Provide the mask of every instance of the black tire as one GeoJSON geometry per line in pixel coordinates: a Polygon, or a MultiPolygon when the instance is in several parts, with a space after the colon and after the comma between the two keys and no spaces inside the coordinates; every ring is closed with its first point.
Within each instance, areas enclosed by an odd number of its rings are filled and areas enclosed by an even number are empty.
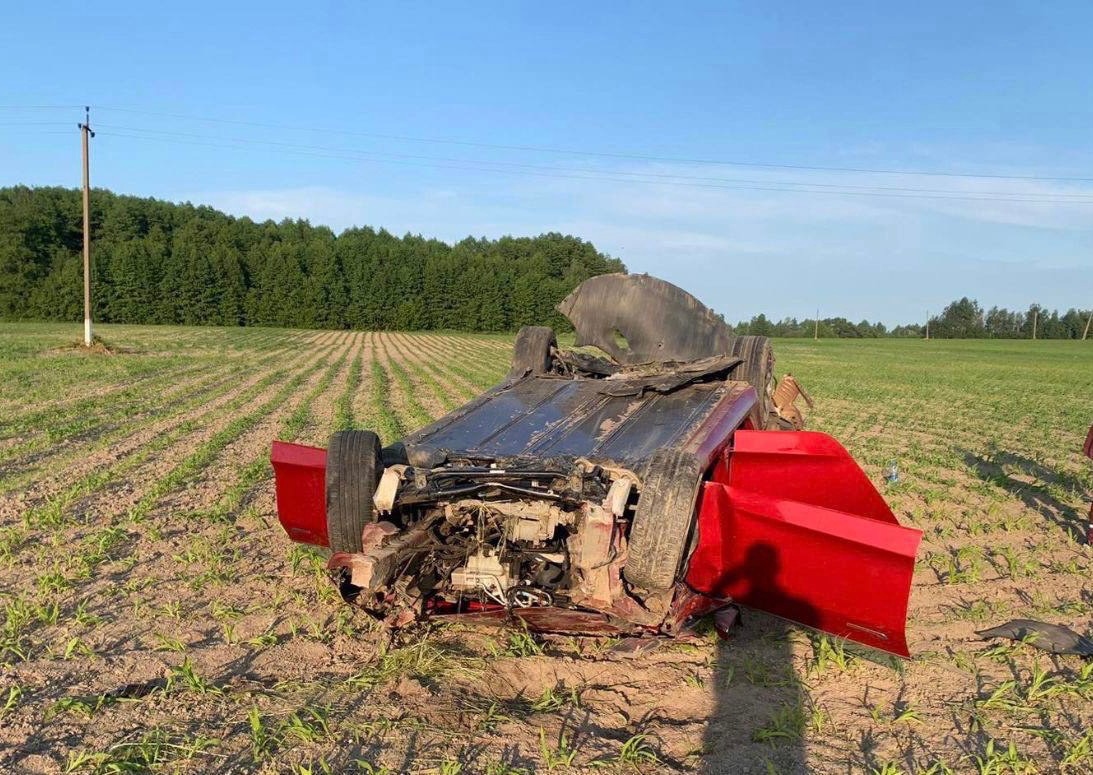
{"type": "Polygon", "coordinates": [[[735,380],[746,381],[754,387],[758,395],[758,405],[751,419],[757,429],[780,429],[779,418],[773,403],[774,377],[774,354],[769,338],[764,336],[738,336],[733,343],[732,355],[743,358],[743,362],[734,368],[730,376],[735,380]]]}
{"type": "Polygon", "coordinates": [[[623,573],[626,580],[633,586],[652,591],[668,590],[674,585],[693,531],[696,504],[704,472],[694,455],[671,450],[656,452],[651,460],[640,492],[630,533],[627,558],[623,573]]]}
{"type": "Polygon", "coordinates": [[[348,430],[335,433],[331,436],[327,452],[326,475],[326,502],[327,530],[331,549],[335,552],[360,552],[362,547],[361,537],[364,526],[375,520],[373,497],[383,470],[379,437],[371,431],[348,430]]]}
{"type": "Polygon", "coordinates": [[[518,379],[528,374],[535,375],[550,372],[552,364],[551,350],[557,347],[555,333],[551,328],[543,326],[524,326],[519,330],[515,342],[511,369],[508,375],[509,379],[518,379]]]}

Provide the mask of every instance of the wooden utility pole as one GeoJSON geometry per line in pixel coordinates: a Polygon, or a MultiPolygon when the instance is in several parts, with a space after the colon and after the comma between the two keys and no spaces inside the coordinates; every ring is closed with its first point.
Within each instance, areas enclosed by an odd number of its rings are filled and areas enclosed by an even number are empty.
{"type": "Polygon", "coordinates": [[[1036,339],[1038,319],[1038,309],[1034,311],[1034,316],[1032,330],[1032,339],[1034,340],[1036,339]]]}
{"type": "Polygon", "coordinates": [[[91,347],[93,341],[91,295],[90,236],[90,188],[89,165],[89,137],[94,137],[94,132],[90,129],[89,116],[89,106],[85,106],[85,122],[78,125],[81,131],[82,149],[83,195],[83,260],[84,282],[84,347],[91,347]]]}
{"type": "Polygon", "coordinates": [[[1090,324],[1093,323],[1093,311],[1091,311],[1087,319],[1087,324],[1086,324],[1082,339],[1083,341],[1087,339],[1090,329],[1090,324]]]}
{"type": "Polygon", "coordinates": [[[818,328],[819,320],[818,316],[819,312],[817,308],[814,324],[814,340],[818,340],[818,328]]]}

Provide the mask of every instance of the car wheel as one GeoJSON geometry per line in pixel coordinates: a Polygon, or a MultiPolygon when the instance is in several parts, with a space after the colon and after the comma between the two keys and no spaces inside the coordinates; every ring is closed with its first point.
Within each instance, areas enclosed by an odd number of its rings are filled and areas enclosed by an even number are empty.
{"type": "Polygon", "coordinates": [[[383,469],[379,437],[371,431],[349,430],[335,433],[331,436],[327,451],[326,474],[326,507],[327,529],[331,549],[335,552],[361,552],[363,527],[374,520],[373,496],[383,469]]]}
{"type": "Polygon", "coordinates": [[[764,336],[738,336],[733,343],[732,355],[742,358],[743,362],[734,368],[731,374],[732,378],[739,381],[746,381],[754,387],[758,395],[758,404],[752,418],[756,429],[786,429],[775,409],[773,401],[774,379],[774,354],[769,338],[764,336]]]}
{"type": "Polygon", "coordinates": [[[704,472],[694,455],[666,449],[655,454],[652,458],[640,492],[630,532],[627,559],[623,572],[625,579],[633,586],[652,591],[668,590],[675,584],[680,566],[689,543],[695,519],[695,509],[704,472]]]}
{"type": "Polygon", "coordinates": [[[515,342],[511,369],[508,375],[509,379],[518,379],[528,374],[536,375],[549,372],[551,368],[551,349],[557,347],[555,333],[551,328],[543,326],[524,326],[519,330],[515,342]]]}

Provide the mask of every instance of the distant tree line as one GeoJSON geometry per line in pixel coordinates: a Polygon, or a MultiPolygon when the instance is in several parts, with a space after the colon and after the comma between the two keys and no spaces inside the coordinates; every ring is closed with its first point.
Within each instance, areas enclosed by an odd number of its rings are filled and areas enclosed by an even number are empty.
{"type": "MultiPolygon", "coordinates": [[[[548,324],[564,330],[568,324],[553,308],[573,287],[592,275],[626,270],[622,263],[575,237],[552,233],[530,238],[466,239],[454,245],[409,234],[399,238],[381,229],[353,228],[336,235],[329,228],[298,220],[256,222],[230,216],[209,207],[177,204],[95,190],[92,195],[92,220],[94,315],[101,322],[419,330],[436,329],[507,331],[528,324],[548,324]]],[[[15,186],[0,189],[0,319],[82,320],[82,209],[80,191],[71,188],[15,186]]]]}
{"type": "MultiPolygon", "coordinates": [[[[528,324],[546,324],[565,331],[570,325],[553,308],[574,286],[593,275],[626,270],[622,263],[576,237],[552,233],[531,238],[467,239],[453,245],[409,234],[399,238],[381,229],[353,228],[339,234],[301,220],[264,221],[233,217],[212,208],[95,191],[92,197],[94,315],[100,322],[423,330],[509,331],[528,324]]],[[[77,189],[17,186],[0,189],[0,319],[81,320],[82,316],[82,204],[77,189]]],[[[929,320],[931,338],[1030,338],[1035,318],[1038,338],[1073,339],[1082,337],[1089,310],[1049,311],[1034,305],[1022,313],[993,307],[985,312],[976,301],[963,297],[929,320]]],[[[921,324],[894,326],[836,317],[819,320],[821,338],[923,337],[921,324]]],[[[781,337],[813,337],[815,320],[788,318],[775,322],[761,314],[737,324],[736,332],[781,337]]]]}
{"type": "MultiPolygon", "coordinates": [[[[1082,339],[1092,310],[1069,309],[1062,314],[1055,310],[1049,311],[1034,303],[1026,312],[1017,312],[997,307],[984,311],[977,302],[965,297],[948,305],[941,314],[929,318],[929,334],[931,338],[986,338],[1027,339],[1032,337],[1034,321],[1037,339],[1082,339]]],[[[924,337],[926,333],[924,324],[900,325],[889,329],[882,323],[870,323],[867,319],[855,324],[842,317],[820,319],[817,334],[823,338],[924,337]]],[[[738,324],[735,329],[737,333],[782,337],[813,337],[817,327],[815,319],[786,318],[780,321],[771,321],[761,314],[738,324]]]]}
{"type": "MultiPolygon", "coordinates": [[[[1012,311],[995,306],[986,311],[975,301],[965,297],[948,305],[940,316],[930,317],[930,336],[941,338],[998,338],[1015,339],[1032,338],[1034,326],[1036,337],[1046,339],[1081,339],[1085,330],[1091,310],[1070,309],[1061,314],[1056,310],[1047,310],[1038,304],[1033,304],[1025,311],[1012,311]]],[[[1093,328],[1089,334],[1093,338],[1093,328]]]]}

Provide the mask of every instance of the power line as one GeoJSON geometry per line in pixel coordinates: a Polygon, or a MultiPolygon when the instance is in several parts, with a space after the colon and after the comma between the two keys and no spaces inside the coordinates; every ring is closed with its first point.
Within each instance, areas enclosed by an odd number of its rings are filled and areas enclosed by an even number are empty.
{"type": "MultiPolygon", "coordinates": [[[[679,180],[712,183],[747,184],[769,186],[801,186],[874,192],[897,192],[1009,197],[1037,196],[1036,192],[1006,191],[969,191],[890,186],[871,186],[803,181],[698,176],[674,173],[637,172],[618,170],[603,171],[585,168],[576,168],[514,162],[430,156],[387,152],[235,137],[225,138],[192,133],[108,124],[98,124],[103,127],[158,136],[179,137],[247,144],[341,153],[347,153],[381,157],[480,165],[491,165],[543,171],[598,175],[605,174],[673,181],[679,180]]],[[[1093,192],[1051,192],[1042,196],[1088,199],[1093,198],[1093,192]]]]}
{"type": "MultiPolygon", "coordinates": [[[[1093,176],[1066,176],[1016,175],[997,173],[962,173],[938,170],[922,170],[794,164],[765,161],[753,161],[682,157],[632,153],[626,153],[518,144],[504,144],[456,139],[301,126],[258,121],[231,119],[113,106],[97,106],[101,110],[218,124],[263,128],[281,131],[292,131],[353,136],[408,142],[453,145],[489,149],[640,161],[687,164],[861,174],[941,177],[946,178],[1088,183],[1093,181],[1093,176]]],[[[0,110],[70,110],[85,107],[81,105],[0,105],[0,110]]]]}
{"type": "Polygon", "coordinates": [[[386,154],[375,152],[238,138],[210,138],[200,135],[123,127],[103,131],[100,127],[112,125],[99,124],[101,135],[167,143],[173,143],[230,149],[244,149],[248,146],[272,147],[285,154],[347,160],[368,163],[390,164],[539,177],[725,190],[750,191],[892,198],[1051,204],[1093,204],[1093,198],[1065,199],[1058,197],[1090,197],[1090,194],[1065,193],[1038,196],[1034,193],[1010,192],[996,192],[992,195],[951,191],[935,193],[899,193],[862,187],[785,181],[771,182],[766,185],[732,185],[689,181],[686,176],[664,176],[672,179],[650,179],[639,177],[618,177],[622,175],[642,176],[647,173],[598,172],[594,170],[574,170],[504,162],[480,161],[386,154]],[[818,190],[815,186],[831,186],[818,190]]]}
{"type": "Polygon", "coordinates": [[[745,167],[866,174],[924,176],[973,179],[1017,180],[1052,182],[1093,182],[1093,177],[1042,176],[1032,175],[1012,175],[993,173],[958,173],[949,171],[893,169],[794,164],[767,162],[661,156],[645,154],[609,152],[527,145],[490,143],[449,138],[440,138],[287,125],[265,122],[217,118],[128,108],[99,106],[102,110],[190,121],[271,129],[275,130],[347,135],[408,142],[442,144],[503,150],[655,162],[745,167]]]}
{"type": "Polygon", "coordinates": [[[0,105],[0,110],[77,110],[86,107],[81,105],[0,105]]]}
{"type": "Polygon", "coordinates": [[[55,121],[0,121],[0,126],[26,126],[30,127],[37,126],[47,126],[52,127],[65,126],[69,126],[69,122],[55,121]]]}

